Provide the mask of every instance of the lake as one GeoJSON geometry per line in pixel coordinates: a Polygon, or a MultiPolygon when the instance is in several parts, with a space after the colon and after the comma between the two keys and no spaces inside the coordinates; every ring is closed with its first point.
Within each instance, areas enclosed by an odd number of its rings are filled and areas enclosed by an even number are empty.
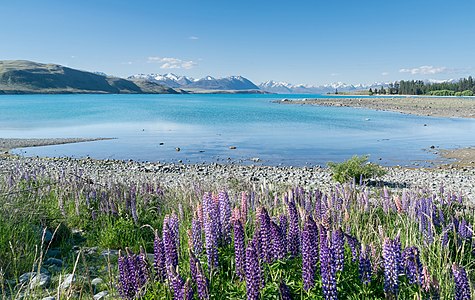
{"type": "Polygon", "coordinates": [[[210,162],[228,163],[235,162],[251,164],[259,157],[259,163],[270,165],[324,165],[329,161],[341,161],[355,154],[369,154],[371,159],[385,165],[423,165],[425,160],[438,157],[427,150],[432,146],[447,148],[470,146],[474,145],[475,120],[466,119],[425,117],[345,107],[325,107],[276,104],[271,101],[286,98],[316,98],[329,96],[310,95],[212,94],[207,95],[0,95],[0,136],[19,138],[80,137],[110,137],[115,139],[95,142],[16,149],[13,153],[29,156],[62,156],[128,160],[195,163],[210,162]]]}

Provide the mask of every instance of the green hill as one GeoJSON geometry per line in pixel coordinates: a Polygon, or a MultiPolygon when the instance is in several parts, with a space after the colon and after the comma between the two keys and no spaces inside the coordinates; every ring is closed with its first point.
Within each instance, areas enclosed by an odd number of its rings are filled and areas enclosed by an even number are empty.
{"type": "Polygon", "coordinates": [[[148,93],[157,94],[176,94],[182,92],[161,85],[143,81],[144,80],[128,80],[120,78],[107,76],[85,71],[78,70],[55,64],[43,64],[29,61],[19,60],[14,60],[10,61],[0,61],[0,94],[40,94],[45,93],[50,94],[77,93],[134,94],[148,93]]]}

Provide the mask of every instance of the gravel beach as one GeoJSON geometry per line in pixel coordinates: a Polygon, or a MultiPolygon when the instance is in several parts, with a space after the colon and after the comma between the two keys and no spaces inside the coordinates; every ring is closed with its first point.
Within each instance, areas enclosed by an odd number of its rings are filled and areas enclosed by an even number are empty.
{"type": "Polygon", "coordinates": [[[348,107],[365,108],[378,110],[389,111],[425,116],[446,117],[475,118],[475,97],[377,97],[345,97],[343,98],[327,98],[294,100],[290,99],[284,99],[276,102],[284,104],[291,104],[314,105],[340,107],[348,107]]]}
{"type": "Polygon", "coordinates": [[[12,149],[17,148],[54,145],[73,143],[88,142],[102,140],[106,140],[110,138],[35,138],[29,139],[7,138],[0,138],[0,153],[5,153],[12,149]]]}
{"type": "MultiPolygon", "coordinates": [[[[108,182],[127,182],[143,180],[150,180],[158,183],[165,188],[188,187],[194,184],[199,184],[208,188],[239,187],[239,185],[250,185],[271,184],[291,187],[300,185],[311,188],[315,187],[327,191],[336,185],[331,179],[330,169],[319,167],[291,167],[249,166],[226,164],[168,164],[128,161],[61,158],[32,158],[13,156],[2,156],[0,160],[0,170],[5,173],[25,166],[30,170],[45,170],[52,175],[65,172],[73,177],[80,175],[82,179],[99,184],[104,184],[108,182]]],[[[475,168],[453,168],[413,169],[398,167],[390,167],[386,175],[380,178],[379,184],[383,183],[389,187],[397,189],[419,187],[438,193],[442,185],[446,191],[452,191],[466,196],[470,201],[475,202],[475,168]]]]}

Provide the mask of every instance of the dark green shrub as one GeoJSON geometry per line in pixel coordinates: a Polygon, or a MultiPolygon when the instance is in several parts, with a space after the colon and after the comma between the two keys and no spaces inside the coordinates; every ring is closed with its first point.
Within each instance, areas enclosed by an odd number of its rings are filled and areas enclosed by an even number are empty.
{"type": "Polygon", "coordinates": [[[334,180],[340,183],[348,182],[354,180],[359,183],[360,178],[366,180],[373,177],[377,177],[386,174],[386,170],[385,170],[379,165],[368,162],[368,155],[360,156],[355,155],[351,158],[341,163],[328,162],[328,165],[332,172],[332,176],[334,180]]]}

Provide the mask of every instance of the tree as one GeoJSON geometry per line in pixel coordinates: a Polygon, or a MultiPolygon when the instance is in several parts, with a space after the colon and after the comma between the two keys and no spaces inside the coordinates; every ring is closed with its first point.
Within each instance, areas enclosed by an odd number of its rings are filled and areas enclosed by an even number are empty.
{"type": "Polygon", "coordinates": [[[373,95],[373,93],[372,88],[369,88],[369,95],[373,95]]]}

